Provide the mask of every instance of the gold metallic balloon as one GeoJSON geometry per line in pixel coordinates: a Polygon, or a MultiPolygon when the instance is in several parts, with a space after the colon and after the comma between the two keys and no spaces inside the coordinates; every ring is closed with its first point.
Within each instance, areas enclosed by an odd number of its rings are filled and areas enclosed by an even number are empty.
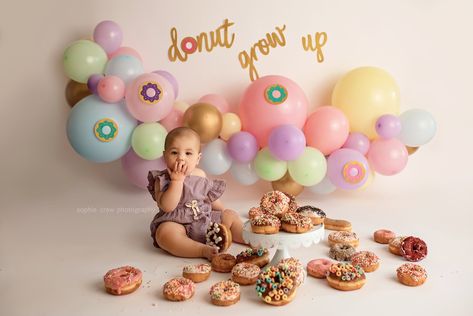
{"type": "Polygon", "coordinates": [[[276,190],[296,196],[300,194],[303,191],[304,187],[298,183],[296,182],[290,177],[289,172],[286,172],[286,173],[281,179],[274,181],[271,182],[273,190],[276,190]]]}
{"type": "Polygon", "coordinates": [[[406,146],[407,152],[408,150],[408,155],[411,155],[415,153],[419,148],[420,147],[414,147],[406,146]]]}
{"type": "Polygon", "coordinates": [[[183,125],[192,129],[199,134],[202,143],[206,143],[218,137],[221,130],[223,122],[222,115],[217,108],[212,105],[204,103],[198,103],[189,107],[185,112],[183,118],[183,125]]]}
{"type": "Polygon", "coordinates": [[[72,107],[81,100],[87,96],[92,94],[91,93],[86,84],[75,82],[77,81],[70,80],[67,85],[65,89],[65,94],[67,103],[72,107]]]}

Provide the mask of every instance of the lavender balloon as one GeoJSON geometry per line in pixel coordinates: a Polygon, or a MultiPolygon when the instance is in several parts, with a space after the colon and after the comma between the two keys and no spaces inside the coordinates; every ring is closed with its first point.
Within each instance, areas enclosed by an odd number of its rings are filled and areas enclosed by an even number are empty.
{"type": "Polygon", "coordinates": [[[345,143],[342,147],[345,148],[357,150],[359,152],[364,155],[366,155],[370,147],[370,141],[367,136],[362,133],[357,132],[354,132],[350,133],[345,143]]]}
{"type": "Polygon", "coordinates": [[[102,47],[108,55],[109,54],[115,52],[121,45],[123,37],[122,31],[119,25],[112,21],[102,21],[95,27],[93,37],[94,41],[102,47]]]}
{"type": "Polygon", "coordinates": [[[97,89],[99,81],[103,78],[104,78],[104,76],[100,74],[94,74],[89,77],[87,82],[87,86],[90,92],[94,94],[97,94],[97,89]]]}
{"type": "Polygon", "coordinates": [[[233,134],[228,141],[227,146],[228,151],[230,156],[236,161],[242,163],[248,163],[252,161],[256,156],[258,152],[258,146],[256,138],[252,134],[248,132],[243,131],[233,134]]]}
{"type": "Polygon", "coordinates": [[[368,177],[369,171],[369,167],[367,159],[359,152],[353,149],[342,148],[333,152],[327,160],[327,175],[331,183],[340,189],[353,190],[363,186],[368,177]]]}
{"type": "Polygon", "coordinates": [[[148,172],[151,170],[162,170],[166,169],[166,165],[164,161],[163,157],[153,160],[147,160],[143,159],[136,154],[131,147],[130,150],[121,158],[121,162],[123,170],[127,177],[130,182],[140,188],[146,189],[148,184],[148,172]]]}
{"type": "Polygon", "coordinates": [[[385,115],[380,116],[376,122],[375,128],[377,133],[381,138],[388,139],[393,138],[399,135],[401,131],[401,123],[400,119],[396,116],[389,114],[385,115]]]}
{"type": "Polygon", "coordinates": [[[168,80],[171,84],[173,88],[175,97],[176,99],[178,95],[178,83],[175,77],[170,73],[166,71],[162,70],[156,70],[158,71],[153,71],[153,72],[162,76],[168,80]]]}
{"type": "Polygon", "coordinates": [[[274,157],[280,160],[288,161],[295,160],[303,153],[306,145],[306,141],[304,133],[300,129],[293,125],[288,124],[286,125],[282,125],[275,128],[271,131],[268,142],[268,146],[271,153],[274,157]]]}

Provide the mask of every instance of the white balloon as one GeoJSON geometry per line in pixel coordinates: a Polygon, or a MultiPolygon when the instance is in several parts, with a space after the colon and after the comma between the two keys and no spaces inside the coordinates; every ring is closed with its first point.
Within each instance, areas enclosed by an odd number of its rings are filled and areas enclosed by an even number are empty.
{"type": "Polygon", "coordinates": [[[412,109],[402,113],[399,117],[401,122],[402,127],[400,135],[399,134],[398,139],[404,144],[411,147],[418,147],[427,143],[433,138],[436,132],[436,124],[435,120],[431,114],[424,110],[420,109],[412,109]]]}
{"type": "Polygon", "coordinates": [[[214,139],[206,145],[202,152],[202,157],[200,161],[200,165],[204,171],[212,175],[220,175],[224,173],[229,170],[232,164],[232,160],[227,150],[226,142],[220,139],[214,139]]]}
{"type": "Polygon", "coordinates": [[[257,182],[259,178],[255,171],[252,163],[239,163],[235,161],[234,161],[230,169],[230,171],[232,175],[236,180],[238,182],[243,185],[251,185],[257,182]]]}
{"type": "Polygon", "coordinates": [[[311,192],[323,195],[329,194],[335,191],[337,187],[336,186],[332,184],[327,175],[326,175],[322,181],[317,184],[316,185],[307,187],[307,189],[311,192]]]}

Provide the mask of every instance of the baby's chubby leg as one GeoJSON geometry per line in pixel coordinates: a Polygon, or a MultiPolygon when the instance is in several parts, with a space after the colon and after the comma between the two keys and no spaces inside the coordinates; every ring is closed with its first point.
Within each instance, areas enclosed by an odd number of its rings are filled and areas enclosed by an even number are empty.
{"type": "Polygon", "coordinates": [[[155,239],[159,247],[173,255],[179,257],[198,258],[203,257],[211,260],[218,252],[217,248],[193,240],[187,236],[185,227],[181,224],[168,221],[170,222],[164,222],[160,224],[156,231],[155,239]]]}
{"type": "Polygon", "coordinates": [[[229,209],[226,209],[222,211],[222,213],[221,218],[223,226],[224,225],[231,230],[232,236],[233,241],[234,241],[241,244],[245,244],[242,235],[243,222],[241,220],[238,214],[233,210],[229,209]]]}

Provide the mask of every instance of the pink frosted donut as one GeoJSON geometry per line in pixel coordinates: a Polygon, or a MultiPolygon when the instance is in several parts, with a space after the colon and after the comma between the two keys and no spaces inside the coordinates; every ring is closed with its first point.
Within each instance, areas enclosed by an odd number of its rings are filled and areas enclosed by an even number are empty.
{"type": "Polygon", "coordinates": [[[383,229],[381,229],[374,232],[374,238],[375,242],[383,244],[388,244],[390,240],[396,237],[396,234],[393,232],[389,230],[383,229]]]}
{"type": "Polygon", "coordinates": [[[307,265],[307,271],[309,275],[314,277],[317,278],[326,278],[330,268],[333,263],[331,260],[325,259],[316,259],[309,261],[307,265]]]}

